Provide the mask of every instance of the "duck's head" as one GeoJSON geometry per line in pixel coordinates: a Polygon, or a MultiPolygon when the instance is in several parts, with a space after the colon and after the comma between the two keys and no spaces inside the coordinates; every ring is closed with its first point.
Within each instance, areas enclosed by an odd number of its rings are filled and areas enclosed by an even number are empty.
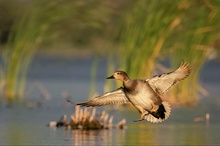
{"type": "Polygon", "coordinates": [[[128,80],[129,79],[127,74],[123,71],[118,71],[114,72],[115,73],[111,76],[106,78],[107,79],[114,79],[123,81],[123,82],[128,80]]]}

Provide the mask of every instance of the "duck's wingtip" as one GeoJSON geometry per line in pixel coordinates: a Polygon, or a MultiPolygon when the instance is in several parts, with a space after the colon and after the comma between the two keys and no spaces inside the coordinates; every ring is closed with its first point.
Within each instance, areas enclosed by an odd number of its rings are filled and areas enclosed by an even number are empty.
{"type": "Polygon", "coordinates": [[[69,99],[66,99],[66,101],[72,104],[76,104],[76,103],[69,99]]]}
{"type": "Polygon", "coordinates": [[[92,106],[88,103],[90,102],[75,102],[69,99],[66,99],[67,102],[72,104],[76,106],[83,106],[87,107],[92,106]]]}

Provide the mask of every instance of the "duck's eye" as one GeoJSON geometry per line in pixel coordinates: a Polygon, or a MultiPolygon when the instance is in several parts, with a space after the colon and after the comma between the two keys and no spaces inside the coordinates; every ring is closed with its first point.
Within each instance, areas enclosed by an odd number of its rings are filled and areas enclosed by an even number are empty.
{"type": "Polygon", "coordinates": [[[120,72],[117,72],[117,75],[120,75],[120,72]]]}

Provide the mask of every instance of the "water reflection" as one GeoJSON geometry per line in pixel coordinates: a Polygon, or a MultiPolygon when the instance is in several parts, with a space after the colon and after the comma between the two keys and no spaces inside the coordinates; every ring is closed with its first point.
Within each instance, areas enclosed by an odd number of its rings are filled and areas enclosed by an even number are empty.
{"type": "Polygon", "coordinates": [[[72,134],[71,139],[72,145],[92,145],[90,146],[97,145],[113,145],[121,143],[125,137],[125,131],[123,130],[117,129],[113,129],[111,130],[74,130],[70,133],[72,134]]]}
{"type": "Polygon", "coordinates": [[[220,126],[218,125],[190,124],[173,124],[169,125],[163,124],[159,125],[144,124],[134,126],[133,124],[127,131],[125,139],[128,140],[126,144],[150,145],[205,145],[203,144],[208,145],[219,144],[220,140],[216,140],[220,138],[220,133],[216,131],[220,131],[220,126]]]}
{"type": "Polygon", "coordinates": [[[34,126],[27,124],[24,126],[14,125],[10,125],[10,127],[5,127],[0,124],[1,133],[0,134],[0,144],[7,145],[92,145],[90,146],[99,145],[220,145],[220,124],[216,125],[210,124],[211,125],[201,124],[160,124],[136,123],[134,124],[129,124],[127,129],[119,130],[121,129],[101,130],[67,130],[64,128],[51,129],[47,127],[43,126],[39,127],[38,125],[34,126]]]}
{"type": "Polygon", "coordinates": [[[121,130],[117,129],[107,130],[91,130],[87,131],[83,130],[74,130],[69,133],[71,133],[69,138],[72,145],[207,145],[220,144],[220,125],[210,125],[200,124],[196,125],[192,124],[168,124],[170,125],[162,124],[153,125],[151,124],[131,124],[128,129],[121,130]]]}

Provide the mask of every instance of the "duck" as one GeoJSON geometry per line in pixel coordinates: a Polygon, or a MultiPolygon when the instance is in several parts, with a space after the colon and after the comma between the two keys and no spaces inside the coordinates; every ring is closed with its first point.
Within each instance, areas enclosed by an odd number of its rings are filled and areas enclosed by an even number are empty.
{"type": "Polygon", "coordinates": [[[133,121],[136,122],[146,120],[153,123],[157,123],[162,122],[167,119],[170,115],[171,109],[169,102],[162,100],[163,95],[172,87],[182,80],[188,77],[192,70],[192,68],[188,62],[182,61],[179,67],[175,70],[171,72],[165,73],[158,75],[156,75],[148,79],[130,79],[127,73],[123,71],[119,70],[114,72],[114,74],[105,79],[113,79],[118,80],[123,82],[123,86],[115,90],[111,91],[99,96],[93,98],[85,102],[77,102],[73,104],[89,107],[102,106],[116,104],[124,104],[131,103],[139,112],[141,114],[139,119],[133,121]]]}

